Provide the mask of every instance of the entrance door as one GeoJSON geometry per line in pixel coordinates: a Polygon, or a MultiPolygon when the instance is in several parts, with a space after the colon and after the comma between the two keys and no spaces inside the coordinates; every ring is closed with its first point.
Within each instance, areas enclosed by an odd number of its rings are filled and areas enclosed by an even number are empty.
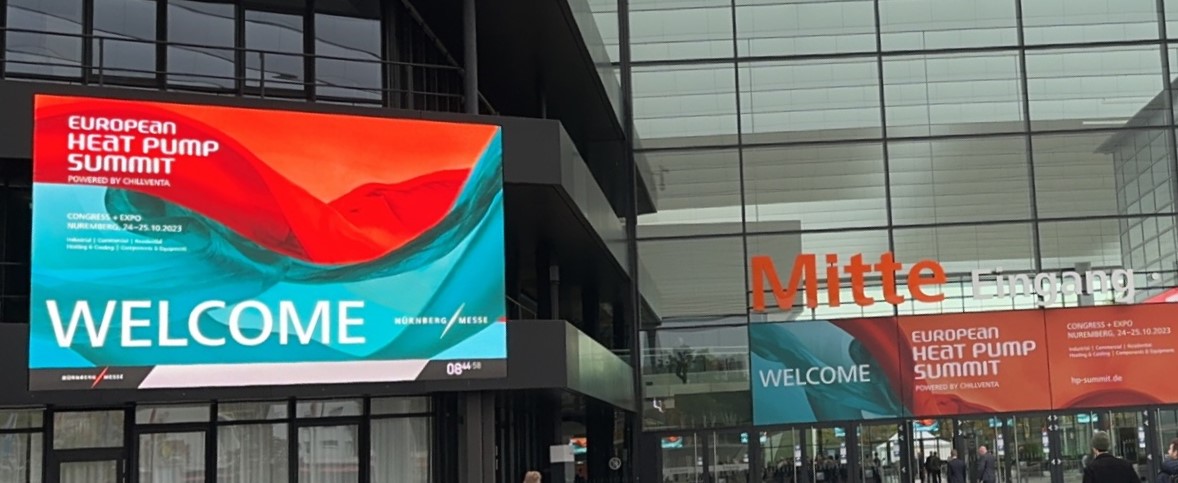
{"type": "Polygon", "coordinates": [[[59,452],[54,468],[56,475],[50,475],[50,480],[59,483],[126,483],[126,477],[124,463],[120,450],[104,450],[78,450],[59,452]]]}
{"type": "Polygon", "coordinates": [[[799,477],[803,465],[802,442],[796,430],[789,429],[776,431],[763,432],[761,439],[763,473],[765,481],[773,483],[800,483],[799,477]]]}
{"type": "Polygon", "coordinates": [[[900,470],[902,458],[901,444],[897,423],[888,424],[863,424],[858,427],[859,434],[861,481],[865,483],[900,483],[900,470]]]}
{"type": "Polygon", "coordinates": [[[845,483],[849,481],[849,476],[847,436],[846,428],[840,427],[813,427],[802,430],[809,450],[804,453],[813,459],[805,466],[809,477],[806,481],[817,483],[845,483]]]}
{"type": "Polygon", "coordinates": [[[978,480],[978,454],[981,447],[985,446],[988,453],[994,455],[997,465],[997,481],[1001,483],[1047,483],[1051,482],[1050,447],[1047,417],[1040,415],[1026,416],[992,416],[976,419],[961,420],[959,426],[959,451],[963,451],[968,464],[971,481],[978,480]]]}
{"type": "Polygon", "coordinates": [[[1136,411],[1092,411],[1060,414],[1061,450],[1065,483],[1074,483],[1082,481],[1082,469],[1087,455],[1091,455],[1091,437],[1095,431],[1107,431],[1112,441],[1111,453],[1135,464],[1140,475],[1149,475],[1144,422],[1143,414],[1136,411]]]}

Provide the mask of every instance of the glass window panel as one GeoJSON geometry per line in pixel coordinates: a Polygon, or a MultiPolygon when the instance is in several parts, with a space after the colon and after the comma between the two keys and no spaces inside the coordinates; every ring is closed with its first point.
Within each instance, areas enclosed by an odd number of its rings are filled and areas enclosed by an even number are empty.
{"type": "Polygon", "coordinates": [[[379,19],[332,15],[318,13],[315,17],[316,55],[330,58],[316,57],[316,93],[322,96],[377,100],[382,99],[381,26],[379,19]]]}
{"type": "Polygon", "coordinates": [[[139,469],[137,481],[143,483],[163,483],[200,482],[205,480],[205,432],[184,432],[182,433],[160,433],[144,434],[139,436],[139,444],[138,461],[139,469]]]}
{"type": "Polygon", "coordinates": [[[354,425],[343,425],[339,426],[322,426],[302,427],[298,429],[299,465],[298,483],[350,483],[359,481],[358,432],[358,427],[354,425]]]}
{"type": "Polygon", "coordinates": [[[702,145],[735,144],[737,128],[736,107],[735,72],[733,64],[701,64],[703,65],[679,66],[635,67],[633,71],[634,120],[637,133],[645,148],[702,145]]]}
{"type": "Polygon", "coordinates": [[[371,400],[370,406],[371,414],[376,415],[415,414],[426,413],[430,411],[431,407],[430,399],[427,397],[392,397],[388,398],[375,398],[371,400]]]}
{"type": "Polygon", "coordinates": [[[676,232],[690,234],[694,228],[707,229],[709,225],[724,227],[729,232],[739,232],[741,219],[740,174],[740,162],[737,149],[721,150],[661,151],[644,153],[651,170],[652,189],[658,200],[658,212],[638,216],[639,236],[647,236],[651,233],[667,234],[672,228],[662,229],[649,228],[656,225],[681,227],[676,232]]]}
{"type": "MultiPolygon", "coordinates": [[[[892,315],[891,305],[881,302],[865,307],[854,304],[854,296],[849,280],[842,283],[839,297],[841,304],[837,307],[830,307],[830,290],[825,281],[825,254],[837,255],[840,265],[847,265],[855,254],[862,254],[865,261],[877,261],[880,255],[888,251],[888,236],[885,230],[822,233],[784,234],[759,234],[748,238],[749,259],[755,256],[770,256],[781,283],[787,284],[797,255],[803,253],[815,254],[817,264],[815,268],[820,280],[806,283],[815,283],[818,306],[815,310],[807,308],[804,293],[799,292],[793,301],[779,301],[775,299],[767,282],[764,286],[766,309],[764,313],[750,312],[750,322],[768,322],[892,315]],[[781,310],[787,304],[792,306],[789,310],[781,310]]],[[[882,300],[882,286],[878,277],[865,277],[865,294],[878,300],[882,300]]],[[[749,309],[753,306],[750,287],[749,309]]]]}
{"type": "Polygon", "coordinates": [[[731,2],[726,0],[636,0],[629,3],[630,10],[631,52],[632,59],[636,61],[661,60],[672,60],[733,57],[732,15],[731,2]]]}
{"type": "Polygon", "coordinates": [[[988,270],[1000,267],[1006,272],[1028,271],[1034,269],[1034,246],[1030,223],[1011,223],[1007,224],[995,224],[896,229],[894,234],[896,259],[910,264],[923,259],[938,260],[948,274],[965,274],[978,269],[988,270]]]}
{"type": "Polygon", "coordinates": [[[1027,44],[1079,43],[1089,42],[1135,40],[1159,38],[1156,0],[1029,0],[1022,3],[1025,40],[1027,44]]]}
{"type": "Polygon", "coordinates": [[[856,0],[846,0],[834,2],[823,0],[736,0],[737,42],[738,54],[742,56],[774,56],[866,52],[874,52],[876,48],[875,27],[875,9],[872,1],[856,0]]]}
{"type": "Polygon", "coordinates": [[[675,329],[646,333],[642,361],[645,404],[645,424],[650,428],[734,426],[749,423],[751,419],[749,394],[748,335],[746,326],[697,329],[675,329]],[[706,392],[707,398],[697,397],[706,392]]]}
{"type": "MultiPolygon", "coordinates": [[[[1170,288],[1174,285],[1176,268],[1173,255],[1178,249],[1178,241],[1172,228],[1176,220],[1171,216],[1154,217],[1075,221],[1045,222],[1040,224],[1040,241],[1043,254],[1043,269],[1048,270],[1074,270],[1079,263],[1089,263],[1093,268],[1108,271],[1116,269],[1129,269],[1136,272],[1136,289],[1135,300],[1139,302],[1159,292],[1151,289],[1170,288]],[[1145,239],[1146,233],[1160,232],[1156,237],[1145,239]]],[[[1098,303],[1113,303],[1113,293],[1105,291],[1096,293],[1098,303]]]]}
{"type": "Polygon", "coordinates": [[[979,54],[932,55],[909,57],[889,57],[883,64],[886,109],[889,137],[1006,132],[1024,132],[1018,52],[1000,52],[979,54]]]}
{"type": "Polygon", "coordinates": [[[16,30],[7,32],[5,48],[6,71],[10,74],[31,74],[80,78],[82,61],[82,34],[83,0],[7,0],[7,28],[16,30]]]}
{"type": "MultiPolygon", "coordinates": [[[[1166,144],[1170,142],[1165,130],[1127,130],[1125,131],[1059,135],[1036,135],[1032,137],[1032,144],[1039,215],[1043,217],[1064,217],[1088,215],[1123,215],[1154,214],[1143,210],[1142,197],[1149,196],[1152,204],[1153,196],[1147,191],[1141,194],[1139,179],[1144,173],[1138,171],[1136,157],[1143,156],[1151,158],[1161,155],[1167,164],[1173,163],[1170,149],[1139,149],[1138,146],[1154,146],[1155,138],[1166,144]],[[1120,177],[1114,175],[1118,170],[1125,174],[1120,177]]],[[[1175,179],[1153,180],[1151,170],[1149,186],[1163,180],[1165,192],[1173,193],[1175,179]]]]}
{"type": "Polygon", "coordinates": [[[1074,270],[1077,264],[1089,263],[1094,267],[1119,267],[1123,265],[1120,223],[1116,220],[1102,219],[1058,222],[1042,222],[1039,227],[1043,270],[1074,270]]]}
{"type": "Polygon", "coordinates": [[[429,418],[394,418],[371,421],[371,447],[373,455],[382,455],[371,459],[371,482],[376,483],[429,483],[431,479],[431,427],[429,418]]]}
{"type": "Polygon", "coordinates": [[[972,138],[889,143],[889,159],[893,220],[897,224],[920,224],[1027,219],[1032,217],[1029,174],[1025,136],[972,138]]]}
{"type": "Polygon", "coordinates": [[[748,232],[779,231],[782,223],[792,224],[787,229],[819,229],[849,227],[884,226],[887,222],[884,168],[882,146],[877,143],[864,144],[822,145],[745,148],[744,157],[746,224],[748,232]]]}
{"type": "Polygon", "coordinates": [[[284,419],[288,417],[288,407],[285,401],[275,401],[271,402],[231,402],[218,404],[218,421],[240,421],[261,420],[284,419]]]}
{"type": "Polygon", "coordinates": [[[226,89],[234,87],[235,8],[233,4],[196,0],[167,0],[167,40],[175,45],[167,46],[167,60],[168,82],[173,85],[182,85],[226,89]]]}
{"type": "Polygon", "coordinates": [[[156,2],[152,0],[94,0],[93,34],[97,37],[94,41],[92,65],[98,67],[101,75],[108,76],[139,77],[154,78],[156,69],[156,2]]]}
{"type": "MultiPolygon", "coordinates": [[[[653,311],[660,316],[663,323],[693,324],[743,322],[746,318],[746,277],[743,242],[740,235],[638,241],[639,257],[650,277],[649,282],[642,284],[642,290],[653,311]]],[[[685,230],[682,226],[664,230],[685,230]]],[[[735,227],[739,234],[739,223],[735,227]]]]}
{"type": "Polygon", "coordinates": [[[63,462],[59,464],[59,483],[119,483],[120,477],[119,472],[120,462],[115,460],[63,462]]]}
{"type": "Polygon", "coordinates": [[[206,422],[210,420],[210,407],[207,403],[197,405],[165,405],[137,406],[136,411],[136,424],[164,424],[179,423],[206,422]]]}
{"type": "Polygon", "coordinates": [[[260,425],[231,425],[217,427],[217,447],[218,483],[289,483],[288,476],[288,429],[286,424],[264,424],[260,425]]]}
{"type": "Polygon", "coordinates": [[[58,449],[122,447],[124,443],[123,439],[124,429],[124,413],[120,411],[89,411],[87,412],[60,412],[54,413],[53,429],[54,435],[53,448],[58,449]]]}
{"type": "Polygon", "coordinates": [[[1014,45],[1018,43],[1016,4],[1014,0],[879,0],[882,44],[884,51],[980,47],[1014,45]]]}
{"type": "Polygon", "coordinates": [[[297,401],[296,413],[298,418],[310,418],[356,416],[361,415],[363,411],[362,401],[358,399],[349,399],[345,400],[323,400],[297,401]]]}
{"type": "MultiPolygon", "coordinates": [[[[896,259],[908,265],[923,259],[931,259],[940,262],[947,274],[948,282],[940,287],[946,300],[935,304],[908,299],[897,308],[901,314],[969,312],[1036,308],[1038,301],[1037,295],[1025,293],[1009,296],[978,299],[973,297],[970,271],[982,270],[988,273],[999,271],[1006,275],[1032,272],[1035,268],[1033,234],[1030,223],[993,224],[896,229],[894,233],[896,259]]],[[[897,277],[899,283],[907,283],[907,275],[897,277]]],[[[993,282],[993,275],[982,275],[983,280],[993,282]]],[[[993,293],[991,289],[984,289],[985,293],[993,293]]]]}
{"type": "Polygon", "coordinates": [[[4,410],[0,411],[0,429],[15,429],[38,428],[42,427],[43,421],[43,411],[39,409],[32,409],[28,410],[4,410]]]}
{"type": "Polygon", "coordinates": [[[302,90],[305,79],[303,31],[303,17],[299,15],[252,10],[247,10],[245,14],[246,77],[248,86],[270,89],[302,90]]]}
{"type": "Polygon", "coordinates": [[[741,65],[741,102],[743,138],[745,143],[779,143],[783,142],[875,138],[881,138],[878,65],[876,58],[848,58],[783,62],[761,62],[741,65]]]}
{"type": "Polygon", "coordinates": [[[1098,129],[1129,125],[1134,126],[1166,124],[1162,104],[1154,101],[1162,89],[1160,82],[1162,78],[1161,58],[1155,46],[1028,51],[1026,58],[1032,130],[1073,129],[1098,129]]]}
{"type": "Polygon", "coordinates": [[[1164,7],[1164,12],[1166,20],[1166,27],[1167,37],[1173,39],[1178,37],[1178,0],[1165,0],[1164,7]]]}
{"type": "Polygon", "coordinates": [[[0,481],[18,483],[23,483],[32,481],[41,482],[41,448],[40,444],[41,438],[39,433],[13,433],[11,434],[0,434],[0,481]],[[33,446],[34,442],[38,446],[33,446]]]}

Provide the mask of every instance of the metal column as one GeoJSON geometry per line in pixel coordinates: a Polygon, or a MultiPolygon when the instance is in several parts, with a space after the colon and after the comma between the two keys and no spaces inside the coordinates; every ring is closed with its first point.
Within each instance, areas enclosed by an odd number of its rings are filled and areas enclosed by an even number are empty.
{"type": "Polygon", "coordinates": [[[464,96],[466,113],[479,114],[478,70],[476,0],[463,0],[464,40],[464,96]]]}
{"type": "Polygon", "coordinates": [[[484,392],[469,392],[461,395],[459,401],[459,413],[461,420],[459,427],[459,483],[496,483],[495,466],[496,451],[494,437],[495,400],[493,394],[484,392]]]}

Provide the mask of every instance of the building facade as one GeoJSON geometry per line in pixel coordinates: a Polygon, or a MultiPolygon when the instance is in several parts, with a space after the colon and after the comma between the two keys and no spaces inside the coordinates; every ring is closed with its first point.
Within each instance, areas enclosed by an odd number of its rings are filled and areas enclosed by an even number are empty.
{"type": "MultiPolygon", "coordinates": [[[[6,481],[92,481],[108,470],[130,481],[510,481],[537,467],[552,478],[716,483],[738,481],[908,481],[923,480],[923,457],[990,446],[1003,464],[1002,481],[1077,481],[1091,430],[1112,431],[1120,455],[1134,459],[1149,477],[1178,430],[1176,399],[944,411],[936,414],[897,402],[896,412],[769,420],[757,396],[766,326],[814,338],[820,323],[845,328],[959,321],[989,313],[997,325],[1037,317],[1050,335],[1053,318],[1091,307],[1136,308],[1167,299],[1178,284],[1178,231],[1175,227],[1178,157],[1172,71],[1178,59],[1178,2],[1170,0],[844,0],[337,1],[333,0],[0,0],[0,91],[15,102],[45,93],[498,124],[505,128],[508,319],[567,320],[576,332],[630,364],[631,405],[605,385],[574,384],[567,373],[546,380],[542,364],[510,363],[508,380],[477,387],[405,383],[314,388],[292,386],[209,391],[26,394],[27,379],[8,381],[20,394],[3,401],[6,481]],[[908,269],[924,259],[937,262],[936,297],[888,303],[897,284],[913,287],[908,269]],[[1111,277],[1070,293],[1033,287],[1040,274],[1060,276],[1102,271],[1111,277]],[[1027,278],[1020,293],[975,295],[975,278],[997,283],[997,276],[1027,278]],[[886,253],[905,268],[856,275],[838,271],[857,258],[881,264],[886,253]],[[816,270],[797,294],[777,291],[807,266],[816,270]],[[573,464],[550,459],[559,446],[570,446],[573,464]],[[483,413],[486,426],[465,422],[483,413]]],[[[21,107],[0,115],[5,131],[3,247],[0,318],[18,330],[29,318],[31,193],[30,114],[21,107]]],[[[539,331],[513,342],[535,357],[550,355],[539,331]]]]}

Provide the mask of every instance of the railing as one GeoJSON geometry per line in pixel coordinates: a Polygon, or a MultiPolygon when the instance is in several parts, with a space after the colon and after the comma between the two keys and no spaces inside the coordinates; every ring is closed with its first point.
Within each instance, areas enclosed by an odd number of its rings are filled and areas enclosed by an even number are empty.
{"type": "MultiPolygon", "coordinates": [[[[6,49],[0,53],[0,78],[44,80],[105,86],[112,85],[182,91],[194,91],[266,98],[279,98],[423,110],[459,112],[463,110],[463,69],[456,65],[432,64],[278,51],[71,33],[0,27],[6,49]],[[175,55],[195,55],[204,60],[193,67],[170,66],[175,55]],[[350,83],[330,81],[332,74],[322,75],[323,71],[363,73],[350,83]],[[21,39],[37,48],[22,53],[17,45],[21,39]],[[77,43],[62,53],[61,45],[77,43]],[[29,59],[14,58],[15,54],[29,59]]],[[[483,112],[496,113],[481,94],[479,101],[483,112]]]]}

